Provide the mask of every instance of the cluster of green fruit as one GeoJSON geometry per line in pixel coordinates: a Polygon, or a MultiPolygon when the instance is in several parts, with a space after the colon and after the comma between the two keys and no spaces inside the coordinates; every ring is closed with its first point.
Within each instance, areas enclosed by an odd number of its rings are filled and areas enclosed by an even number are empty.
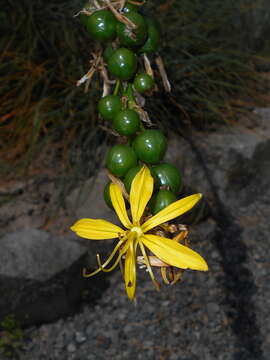
{"type": "MultiPolygon", "coordinates": [[[[127,51],[127,49],[132,49],[138,54],[146,53],[147,54],[155,52],[159,46],[160,36],[157,23],[152,18],[146,18],[139,13],[139,7],[130,3],[127,1],[121,12],[129,21],[135,25],[133,31],[124,23],[119,21],[109,9],[96,10],[89,16],[83,13],[80,14],[81,22],[85,25],[88,32],[94,39],[108,45],[104,53],[104,58],[108,63],[108,67],[112,74],[123,80],[128,80],[134,75],[137,65],[137,58],[133,51],[127,51]],[[120,46],[125,48],[125,52],[121,47],[115,54],[113,47],[109,44],[118,39],[120,46]],[[119,66],[116,64],[126,58],[125,65],[119,66]]],[[[88,7],[86,4],[86,10],[88,7]]]]}
{"type": "MultiPolygon", "coordinates": [[[[150,209],[152,214],[154,215],[166,207],[170,204],[177,200],[177,195],[181,189],[182,179],[179,171],[176,167],[171,164],[167,163],[160,163],[149,168],[154,179],[154,187],[155,191],[148,205],[150,209]]],[[[123,178],[123,182],[128,193],[130,192],[131,184],[135,176],[139,171],[142,165],[138,164],[135,166],[131,167],[123,178]]],[[[109,193],[109,188],[110,182],[108,182],[104,189],[104,197],[105,201],[109,207],[113,208],[112,205],[109,193]]]]}
{"type": "MultiPolygon", "coordinates": [[[[127,1],[119,14],[122,14],[136,26],[132,29],[124,23],[119,21],[110,9],[94,10],[90,16],[81,13],[81,20],[93,38],[102,42],[105,46],[102,57],[107,64],[108,71],[116,80],[116,85],[113,94],[105,96],[99,101],[98,108],[101,117],[110,123],[113,128],[122,138],[123,142],[112,147],[107,154],[106,165],[109,171],[123,182],[128,194],[130,191],[131,183],[143,163],[148,165],[154,178],[155,192],[149,203],[150,213],[155,214],[176,200],[181,187],[181,175],[176,167],[167,163],[161,163],[167,148],[167,140],[161,131],[153,129],[144,129],[138,110],[139,106],[136,101],[135,93],[146,94],[154,88],[154,79],[144,71],[138,71],[139,65],[139,55],[144,54],[149,54],[156,51],[160,38],[158,28],[155,21],[146,18],[139,13],[137,6],[127,1]]],[[[109,191],[110,181],[104,188],[104,198],[108,206],[112,207],[109,191]]]]}

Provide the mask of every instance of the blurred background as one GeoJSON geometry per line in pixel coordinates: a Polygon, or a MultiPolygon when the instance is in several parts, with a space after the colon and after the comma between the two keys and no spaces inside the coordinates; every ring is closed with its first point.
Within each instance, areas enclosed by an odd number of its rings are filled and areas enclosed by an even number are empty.
{"type": "MultiPolygon", "coordinates": [[[[47,167],[58,168],[70,174],[64,180],[71,183],[79,177],[86,177],[93,172],[98,162],[95,150],[108,136],[99,128],[96,107],[102,89],[98,79],[94,78],[90,91],[85,95],[83,87],[76,87],[76,81],[89,69],[89,61],[95,45],[79,21],[74,15],[85,4],[81,0],[46,2],[39,0],[32,2],[24,0],[20,1],[5,1],[1,9],[1,43],[0,71],[1,75],[0,100],[0,169],[2,177],[15,177],[24,174],[32,164],[32,171],[43,170],[45,161],[47,167]]],[[[174,89],[171,97],[165,97],[161,92],[147,103],[154,121],[162,123],[166,129],[173,122],[174,126],[181,126],[181,121],[187,120],[201,130],[213,122],[234,123],[240,113],[251,110],[255,102],[263,102],[268,100],[264,86],[264,73],[269,70],[269,53],[270,49],[269,36],[269,1],[265,0],[212,0],[207,2],[182,0],[178,1],[149,1],[144,10],[148,14],[154,14],[160,23],[163,34],[163,42],[160,52],[164,59],[174,89]],[[179,114],[176,122],[174,114],[177,110],[179,114]]]]}
{"type": "MultiPolygon", "coordinates": [[[[159,91],[145,103],[152,121],[166,133],[170,140],[166,159],[177,165],[182,172],[185,185],[204,194],[209,203],[203,216],[196,218],[192,235],[192,246],[207,259],[211,270],[208,274],[189,273],[184,282],[161,293],[155,293],[147,276],[140,275],[137,307],[129,303],[125,297],[120,270],[109,277],[102,275],[90,280],[81,278],[81,268],[86,265],[96,267],[95,253],[101,249],[75,239],[67,231],[76,218],[88,216],[109,218],[112,212],[103,204],[102,191],[107,177],[102,168],[107,146],[116,140],[101,127],[97,112],[97,104],[102,92],[102,83],[95,76],[87,93],[75,84],[89,69],[89,61],[97,46],[75,15],[86,3],[80,0],[6,0],[0,8],[0,245],[0,304],[0,356],[29,360],[103,360],[105,356],[113,359],[180,360],[269,360],[270,352],[269,324],[265,320],[269,314],[269,198],[270,140],[269,82],[270,62],[270,0],[147,0],[142,12],[155,17],[160,24],[162,43],[160,50],[172,87],[172,92],[166,95],[157,76],[159,91]]],[[[102,245],[105,253],[112,245],[102,245]]]]}

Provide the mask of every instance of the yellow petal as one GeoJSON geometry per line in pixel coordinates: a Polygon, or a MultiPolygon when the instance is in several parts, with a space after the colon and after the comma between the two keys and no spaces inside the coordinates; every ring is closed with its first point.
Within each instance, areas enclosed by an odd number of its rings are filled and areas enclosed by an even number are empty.
{"type": "Polygon", "coordinates": [[[144,165],[137,174],[132,182],[130,194],[130,202],[131,210],[133,225],[139,225],[140,220],[143,213],[147,204],[151,197],[153,190],[153,179],[150,173],[150,170],[144,165]]]}
{"type": "Polygon", "coordinates": [[[130,228],[132,225],[128,217],[124,200],[121,189],[117,184],[112,183],[110,186],[110,195],[113,206],[121,222],[126,228],[130,228]]]}
{"type": "Polygon", "coordinates": [[[134,246],[134,241],[132,240],[128,249],[125,256],[125,267],[124,272],[125,286],[128,297],[131,300],[133,300],[135,296],[136,284],[136,246],[134,246]]]}
{"type": "Polygon", "coordinates": [[[208,271],[208,266],[204,259],[196,252],[187,247],[176,242],[170,239],[165,238],[155,235],[147,234],[140,238],[146,247],[156,255],[159,259],[168,264],[182,269],[191,269],[195,270],[208,271]]]}
{"type": "Polygon", "coordinates": [[[159,212],[144,223],[141,227],[143,232],[146,232],[159,225],[175,218],[183,214],[189,210],[201,199],[202,195],[200,194],[195,194],[186,197],[177,201],[176,201],[168,206],[164,209],[159,212]]]}
{"type": "Polygon", "coordinates": [[[100,219],[90,219],[86,218],[78,221],[71,227],[71,230],[75,232],[79,236],[84,238],[96,240],[105,239],[109,239],[118,238],[119,233],[122,234],[124,233],[124,230],[117,226],[107,221],[100,219]]]}

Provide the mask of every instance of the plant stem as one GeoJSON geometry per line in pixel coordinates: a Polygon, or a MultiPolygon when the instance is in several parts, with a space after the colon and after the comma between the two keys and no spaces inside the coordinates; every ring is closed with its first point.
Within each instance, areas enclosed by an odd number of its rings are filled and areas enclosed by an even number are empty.
{"type": "Polygon", "coordinates": [[[117,80],[116,85],[113,92],[113,95],[118,95],[119,89],[120,89],[121,81],[119,80],[117,80]]]}

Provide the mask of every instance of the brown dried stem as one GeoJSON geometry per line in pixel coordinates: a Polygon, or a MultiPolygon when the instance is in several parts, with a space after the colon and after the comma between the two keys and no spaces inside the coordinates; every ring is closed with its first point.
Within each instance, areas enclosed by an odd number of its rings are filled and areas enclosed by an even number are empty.
{"type": "Polygon", "coordinates": [[[108,171],[107,174],[111,181],[119,186],[120,186],[121,190],[123,195],[126,200],[130,201],[128,193],[126,191],[124,184],[119,178],[115,177],[112,173],[108,171]]]}
{"type": "Polygon", "coordinates": [[[101,51],[100,50],[97,54],[95,53],[92,54],[94,59],[90,61],[90,65],[91,63],[92,65],[88,72],[79,80],[78,80],[76,85],[79,86],[84,83],[87,82],[86,85],[87,91],[89,86],[89,85],[94,74],[98,67],[98,66],[102,59],[101,55],[101,51]]]}
{"type": "Polygon", "coordinates": [[[153,126],[153,124],[150,119],[148,113],[144,110],[137,104],[134,104],[133,107],[134,110],[139,113],[140,119],[148,125],[151,126],[153,126]]]}
{"type": "Polygon", "coordinates": [[[147,55],[144,53],[143,55],[144,65],[146,72],[146,73],[154,79],[154,74],[153,70],[151,66],[151,63],[147,55]]]}
{"type": "Polygon", "coordinates": [[[171,86],[169,81],[167,75],[162,58],[159,55],[155,60],[161,76],[162,78],[163,85],[166,92],[171,92],[171,86]]]}
{"type": "Polygon", "coordinates": [[[137,26],[130,20],[126,17],[125,16],[120,14],[112,4],[110,1],[111,0],[104,0],[104,1],[109,9],[110,9],[117,19],[119,21],[125,24],[128,28],[132,30],[136,29],[137,26]]]}

